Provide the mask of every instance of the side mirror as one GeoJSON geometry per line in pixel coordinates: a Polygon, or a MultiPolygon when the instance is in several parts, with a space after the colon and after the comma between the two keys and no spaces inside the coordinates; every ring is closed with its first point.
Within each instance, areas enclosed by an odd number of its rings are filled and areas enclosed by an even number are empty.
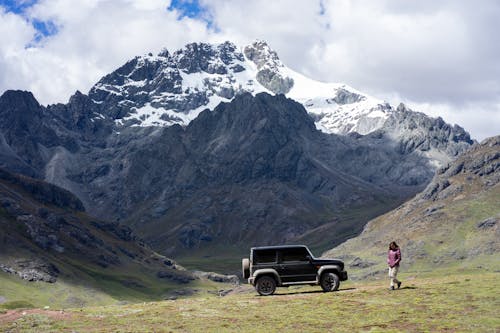
{"type": "Polygon", "coordinates": [[[312,257],[309,255],[307,255],[306,258],[309,262],[312,262],[312,257]]]}

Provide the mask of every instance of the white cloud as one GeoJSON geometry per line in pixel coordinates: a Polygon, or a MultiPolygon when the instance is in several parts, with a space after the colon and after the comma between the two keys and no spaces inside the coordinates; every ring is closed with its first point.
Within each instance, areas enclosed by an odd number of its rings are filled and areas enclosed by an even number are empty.
{"type": "Polygon", "coordinates": [[[30,22],[12,14],[5,15],[9,20],[0,19],[0,34],[2,41],[0,48],[0,71],[8,78],[1,81],[0,90],[13,89],[22,89],[31,90],[42,104],[67,101],[70,95],[78,89],[86,92],[101,76],[105,75],[135,56],[150,52],[157,53],[164,47],[171,49],[179,48],[188,41],[207,40],[208,34],[205,23],[187,18],[178,21],[176,12],[167,11],[168,3],[164,1],[150,0],[137,1],[127,0],[112,1],[102,0],[76,1],[54,0],[42,0],[28,10],[27,18],[53,22],[59,30],[57,34],[47,37],[30,49],[25,47],[33,40],[35,32],[30,22]],[[13,31],[17,33],[9,40],[4,42],[3,38],[13,31]]]}

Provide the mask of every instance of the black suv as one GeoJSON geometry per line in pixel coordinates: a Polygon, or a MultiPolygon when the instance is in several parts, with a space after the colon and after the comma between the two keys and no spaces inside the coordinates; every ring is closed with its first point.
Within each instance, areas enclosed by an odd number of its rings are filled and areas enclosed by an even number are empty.
{"type": "Polygon", "coordinates": [[[344,269],[344,262],[334,259],[319,259],[314,257],[306,246],[302,245],[285,245],[281,246],[251,247],[250,258],[242,259],[243,278],[248,280],[248,282],[254,286],[260,295],[272,295],[275,291],[277,286],[286,286],[303,284],[320,285],[325,292],[338,290],[340,282],[347,280],[347,273],[344,269]]]}

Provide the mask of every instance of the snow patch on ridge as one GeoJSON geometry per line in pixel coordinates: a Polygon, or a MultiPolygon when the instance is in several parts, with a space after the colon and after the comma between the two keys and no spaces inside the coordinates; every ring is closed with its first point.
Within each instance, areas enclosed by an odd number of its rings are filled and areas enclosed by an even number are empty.
{"type": "Polygon", "coordinates": [[[324,83],[310,79],[299,73],[287,68],[287,75],[293,78],[294,82],[294,86],[287,96],[300,102],[313,117],[318,129],[326,133],[345,134],[352,132],[357,132],[361,134],[367,134],[381,128],[388,117],[393,110],[389,104],[383,101],[362,93],[347,85],[336,83],[324,83]]]}

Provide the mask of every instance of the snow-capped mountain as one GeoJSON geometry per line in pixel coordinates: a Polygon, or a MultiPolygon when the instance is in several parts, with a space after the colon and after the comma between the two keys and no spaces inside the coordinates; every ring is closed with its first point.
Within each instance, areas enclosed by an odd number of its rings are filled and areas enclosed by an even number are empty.
{"type": "Polygon", "coordinates": [[[286,67],[265,42],[258,41],[240,49],[230,42],[217,45],[194,43],[172,53],[166,51],[135,58],[100,80],[87,94],[75,93],[66,104],[41,106],[30,92],[7,91],[0,98],[0,167],[42,179],[74,193],[94,216],[122,222],[132,227],[156,249],[166,254],[225,244],[235,244],[245,249],[257,241],[271,243],[290,241],[305,242],[303,234],[311,241],[332,245],[356,234],[368,219],[391,209],[426,186],[437,168],[466,150],[474,143],[464,129],[413,111],[402,105],[395,107],[360,92],[346,85],[314,81],[286,67]]]}
{"type": "Polygon", "coordinates": [[[104,114],[96,117],[111,116],[118,126],[168,126],[174,124],[186,125],[205,109],[212,109],[221,102],[228,102],[237,95],[247,91],[253,94],[264,92],[275,94],[283,93],[289,97],[302,103],[315,120],[317,128],[327,133],[345,134],[351,132],[366,134],[381,128],[393,109],[389,104],[362,93],[344,84],[324,83],[310,79],[285,66],[274,51],[263,41],[257,41],[240,49],[230,42],[214,45],[203,43],[193,43],[180,50],[170,53],[165,49],[157,55],[150,54],[135,58],[102,79],[91,90],[89,95],[95,103],[101,105],[104,114]]]}

